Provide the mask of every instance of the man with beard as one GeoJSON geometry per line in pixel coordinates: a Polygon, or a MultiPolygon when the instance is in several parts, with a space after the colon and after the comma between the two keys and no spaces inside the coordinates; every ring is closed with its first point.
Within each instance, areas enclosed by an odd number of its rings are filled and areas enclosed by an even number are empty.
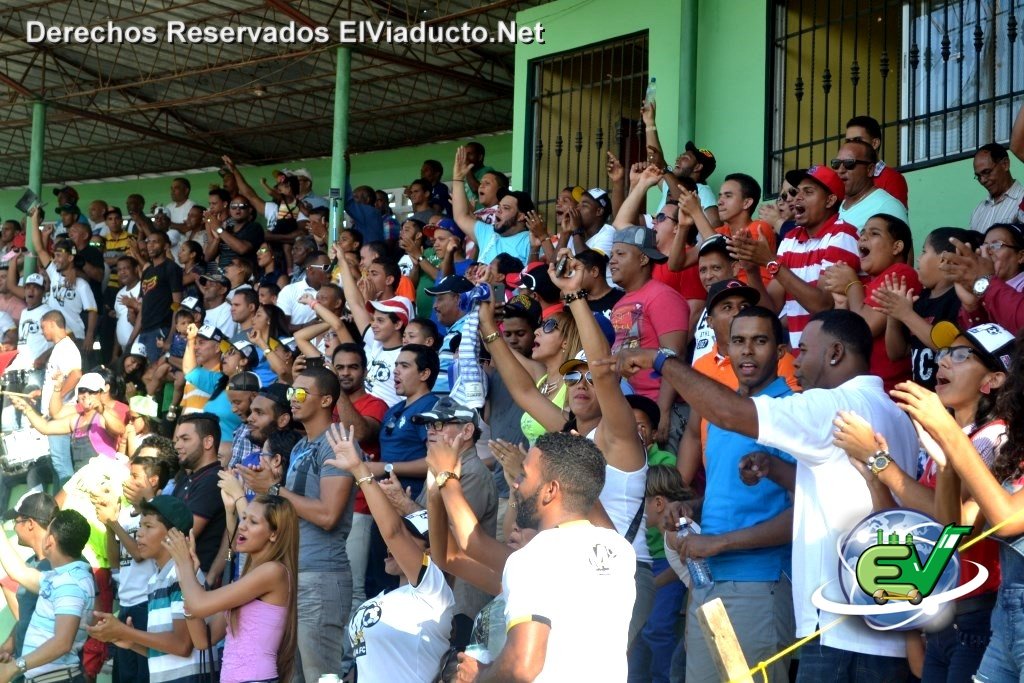
{"type": "MultiPolygon", "coordinates": [[[[364,384],[367,366],[367,359],[362,344],[342,343],[334,351],[333,368],[338,377],[342,390],[337,404],[339,421],[342,425],[352,425],[355,429],[355,438],[368,459],[375,462],[380,460],[380,447],[378,435],[388,407],[386,402],[366,392],[364,384]]],[[[357,490],[354,500],[352,527],[346,543],[346,549],[352,569],[353,583],[353,606],[358,608],[366,599],[365,582],[372,518],[362,490],[357,490]]]]}
{"type": "Polygon", "coordinates": [[[529,262],[530,235],[526,222],[526,214],[534,210],[534,203],[527,192],[516,191],[506,193],[498,203],[498,217],[493,226],[478,220],[474,215],[467,196],[466,180],[471,171],[466,147],[461,147],[457,153],[453,173],[453,181],[456,185],[453,194],[453,218],[468,238],[476,242],[479,263],[489,264],[499,253],[505,253],[520,259],[524,263],[529,262]]]}
{"type": "Polygon", "coordinates": [[[202,570],[206,576],[208,585],[217,585],[224,562],[224,555],[218,552],[225,534],[225,512],[220,493],[218,472],[222,469],[218,454],[221,438],[221,431],[218,419],[212,413],[194,413],[180,417],[174,433],[174,444],[184,476],[177,481],[172,495],[183,501],[192,513],[196,552],[202,570]]]}
{"type": "Polygon", "coordinates": [[[254,467],[259,465],[263,446],[272,432],[292,429],[292,419],[287,393],[288,386],[282,383],[275,383],[261,388],[252,399],[248,415],[244,423],[234,434],[229,469],[238,466],[254,467]]]}
{"type": "MultiPolygon", "coordinates": [[[[714,584],[691,588],[685,641],[687,681],[717,681],[719,674],[697,622],[697,608],[713,599],[721,598],[730,614],[739,643],[749,661],[763,661],[792,641],[795,632],[790,575],[793,508],[787,491],[770,480],[752,488],[741,484],[739,462],[750,452],[764,450],[786,462],[795,463],[793,457],[777,449],[761,447],[748,436],[712,425],[708,426],[706,467],[707,479],[704,500],[695,504],[701,508],[701,534],[680,538],[678,549],[681,558],[707,558],[714,584]]],[[[793,393],[784,378],[778,375],[778,364],[785,354],[786,332],[776,315],[760,306],[742,309],[732,318],[730,338],[721,338],[739,382],[740,396],[787,396],[793,393]]],[[[788,673],[788,657],[773,664],[769,680],[782,680],[788,673]]],[[[746,290],[751,297],[757,295],[747,287],[735,286],[732,291],[746,290]]]]}
{"type": "Polygon", "coordinates": [[[587,518],[605,483],[605,459],[595,443],[581,436],[553,432],[540,437],[523,462],[523,473],[514,488],[518,527],[540,530],[531,542],[508,557],[502,578],[506,607],[507,640],[501,652],[485,675],[485,680],[534,680],[541,676],[546,680],[627,680],[626,652],[629,626],[635,598],[636,555],[631,545],[614,530],[592,526],[587,518]]]}

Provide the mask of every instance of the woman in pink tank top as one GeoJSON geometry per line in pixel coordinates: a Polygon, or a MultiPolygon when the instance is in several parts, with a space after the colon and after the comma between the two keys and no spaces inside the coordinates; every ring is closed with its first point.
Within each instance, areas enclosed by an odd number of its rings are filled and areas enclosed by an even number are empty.
{"type": "MultiPolygon", "coordinates": [[[[189,633],[195,648],[206,649],[224,638],[225,644],[220,679],[222,683],[236,683],[291,680],[296,644],[296,591],[299,533],[297,516],[292,505],[280,496],[260,495],[247,505],[239,517],[234,551],[248,555],[241,578],[235,582],[214,590],[206,590],[197,580],[194,572],[179,572],[179,582],[184,598],[189,633]]],[[[187,539],[178,531],[166,539],[172,556],[178,566],[194,566],[194,539],[187,539]]],[[[221,489],[228,515],[235,515],[235,505],[246,500],[233,497],[221,489]]]]}

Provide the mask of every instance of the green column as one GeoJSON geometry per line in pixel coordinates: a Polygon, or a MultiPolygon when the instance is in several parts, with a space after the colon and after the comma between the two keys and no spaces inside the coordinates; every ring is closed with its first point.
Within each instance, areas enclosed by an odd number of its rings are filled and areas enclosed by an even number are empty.
{"type": "Polygon", "coordinates": [[[680,150],[687,140],[695,140],[696,94],[697,52],[698,34],[697,30],[698,14],[698,0],[684,0],[682,7],[682,35],[680,41],[680,94],[679,127],[680,138],[677,145],[680,150]]]}
{"type": "Polygon", "coordinates": [[[331,201],[331,207],[329,233],[331,245],[337,241],[344,205],[345,178],[348,171],[345,155],[348,146],[349,104],[351,68],[351,50],[347,47],[339,47],[337,51],[336,83],[333,125],[333,140],[331,170],[331,182],[332,196],[339,193],[339,198],[331,201]]]}
{"type": "MultiPolygon", "coordinates": [[[[36,100],[33,104],[31,142],[28,181],[29,188],[42,198],[42,172],[44,149],[45,127],[45,116],[46,104],[41,100],[36,100]]],[[[27,275],[35,271],[36,265],[35,249],[37,245],[33,244],[31,231],[26,231],[26,246],[28,250],[24,263],[24,274],[27,275]]]]}

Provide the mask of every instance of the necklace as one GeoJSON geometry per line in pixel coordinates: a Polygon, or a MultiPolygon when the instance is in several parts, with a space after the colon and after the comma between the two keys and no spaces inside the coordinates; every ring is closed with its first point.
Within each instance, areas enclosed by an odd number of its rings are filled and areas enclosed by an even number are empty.
{"type": "Polygon", "coordinates": [[[558,389],[562,382],[562,378],[558,377],[554,382],[546,383],[541,387],[540,391],[543,396],[547,396],[558,389]]]}

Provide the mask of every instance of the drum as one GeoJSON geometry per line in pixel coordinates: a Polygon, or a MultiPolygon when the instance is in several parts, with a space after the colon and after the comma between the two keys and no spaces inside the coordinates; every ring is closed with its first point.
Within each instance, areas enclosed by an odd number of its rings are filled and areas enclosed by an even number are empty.
{"type": "Polygon", "coordinates": [[[50,456],[48,439],[33,428],[25,428],[2,434],[0,441],[0,467],[6,475],[16,475],[26,473],[32,465],[42,458],[50,456]]]}

